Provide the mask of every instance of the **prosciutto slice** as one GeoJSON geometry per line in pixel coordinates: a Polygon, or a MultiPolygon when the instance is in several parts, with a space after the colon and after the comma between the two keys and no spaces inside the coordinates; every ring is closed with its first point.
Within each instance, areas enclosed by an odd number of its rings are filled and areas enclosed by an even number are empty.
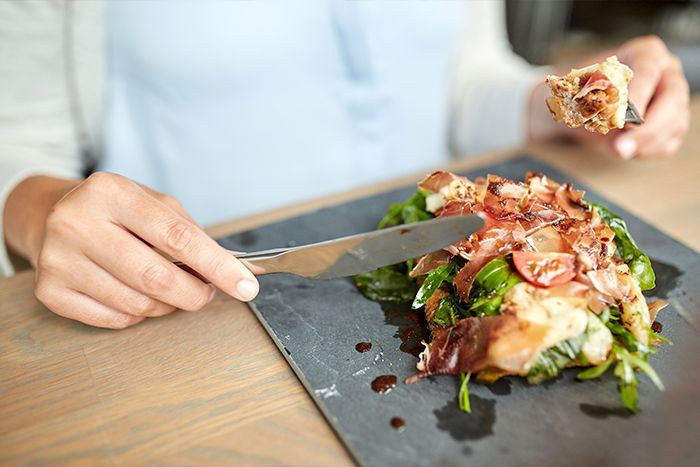
{"type": "Polygon", "coordinates": [[[423,256],[411,271],[410,274],[411,277],[417,277],[426,274],[435,269],[448,263],[454,255],[454,253],[443,249],[436,252],[433,252],[423,256]]]}
{"type": "Polygon", "coordinates": [[[581,76],[579,82],[584,84],[580,87],[580,91],[574,96],[574,99],[579,99],[596,90],[606,90],[614,86],[608,77],[604,73],[599,70],[597,70],[589,74],[581,76]]]}
{"type": "Polygon", "coordinates": [[[489,342],[489,337],[495,329],[502,325],[505,318],[501,316],[481,318],[469,318],[459,321],[455,326],[447,328],[440,328],[433,330],[433,339],[429,345],[425,343],[426,348],[420,355],[417,367],[419,373],[406,379],[406,383],[412,383],[430,375],[453,374],[458,374],[462,372],[477,372],[487,367],[487,353],[489,342]]]}

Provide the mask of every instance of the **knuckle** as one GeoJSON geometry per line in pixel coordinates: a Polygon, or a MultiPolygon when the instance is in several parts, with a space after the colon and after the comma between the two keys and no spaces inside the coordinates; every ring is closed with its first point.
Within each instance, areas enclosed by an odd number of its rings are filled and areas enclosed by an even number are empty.
{"type": "Polygon", "coordinates": [[[140,322],[143,318],[138,317],[125,314],[118,314],[111,317],[106,327],[117,330],[125,329],[136,324],[140,322]]]}
{"type": "Polygon", "coordinates": [[[664,156],[668,158],[675,156],[680,148],[683,142],[681,138],[674,138],[668,142],[664,147],[664,156]]]}
{"type": "Polygon", "coordinates": [[[153,263],[144,268],[140,275],[143,290],[147,293],[160,293],[168,289],[173,279],[173,275],[171,271],[162,265],[157,263],[153,263]]]}
{"type": "Polygon", "coordinates": [[[665,50],[666,48],[664,41],[657,35],[652,34],[643,37],[644,46],[658,50],[665,50]]]}
{"type": "Polygon", "coordinates": [[[161,194],[160,197],[161,201],[167,205],[173,207],[177,208],[181,208],[182,206],[180,202],[174,197],[170,195],[166,194],[161,194]]]}
{"type": "Polygon", "coordinates": [[[57,273],[61,264],[61,262],[53,252],[53,249],[45,246],[41,251],[37,260],[37,270],[38,278],[45,282],[47,279],[47,275],[51,275],[57,273]]]}
{"type": "Polygon", "coordinates": [[[196,294],[192,298],[192,302],[186,309],[186,311],[198,311],[204,308],[208,304],[209,300],[209,295],[208,291],[204,291],[196,294]]]}
{"type": "MultiPolygon", "coordinates": [[[[227,264],[230,258],[224,255],[214,255],[209,261],[208,267],[209,275],[213,278],[223,280],[226,275],[227,268],[227,264]]],[[[236,274],[237,277],[240,274],[236,274]]]]}
{"type": "Polygon", "coordinates": [[[190,244],[194,235],[192,227],[182,220],[175,219],[168,222],[164,231],[164,243],[172,252],[183,252],[190,244]]]}
{"type": "Polygon", "coordinates": [[[55,291],[53,287],[44,274],[39,273],[37,279],[34,291],[34,295],[38,301],[47,306],[52,302],[54,295],[55,291]]]}
{"type": "Polygon", "coordinates": [[[62,202],[58,202],[50,210],[45,222],[45,230],[47,234],[54,234],[64,232],[69,232],[75,229],[75,217],[72,213],[72,209],[70,203],[62,202]]]}
{"type": "Polygon", "coordinates": [[[91,189],[103,189],[115,186],[118,182],[119,175],[106,172],[95,172],[87,177],[84,183],[85,186],[91,189]]]}
{"type": "Polygon", "coordinates": [[[139,295],[132,300],[131,304],[131,313],[137,316],[151,316],[157,313],[158,306],[158,302],[151,298],[144,295],[139,295]]]}

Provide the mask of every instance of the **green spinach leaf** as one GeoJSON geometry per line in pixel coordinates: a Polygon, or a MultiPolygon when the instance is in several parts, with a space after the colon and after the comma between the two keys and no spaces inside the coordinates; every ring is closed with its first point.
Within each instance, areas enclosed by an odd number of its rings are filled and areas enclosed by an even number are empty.
{"type": "Polygon", "coordinates": [[[432,321],[429,323],[431,328],[438,327],[446,327],[455,325],[459,315],[459,309],[452,295],[448,295],[441,300],[434,313],[432,321]]]}
{"type": "Polygon", "coordinates": [[[583,332],[577,336],[571,338],[541,352],[537,359],[530,369],[527,375],[527,381],[531,384],[538,384],[558,375],[560,371],[571,363],[575,362],[587,337],[587,333],[583,332]]]}
{"type": "Polygon", "coordinates": [[[425,202],[426,192],[419,189],[411,197],[400,203],[396,203],[391,205],[387,213],[378,224],[379,229],[410,223],[428,220],[435,216],[425,210],[426,206],[425,202]]]}
{"type": "Polygon", "coordinates": [[[429,273],[418,291],[412,304],[412,309],[417,309],[425,305],[427,301],[443,282],[450,282],[456,274],[459,264],[458,262],[453,261],[435,269],[429,273]]]}
{"type": "Polygon", "coordinates": [[[589,205],[596,209],[601,218],[609,225],[615,234],[614,240],[618,248],[618,252],[623,260],[627,263],[631,271],[632,275],[638,282],[642,290],[649,290],[655,287],[655,275],[649,257],[638,248],[623,219],[603,205],[587,201],[589,205]]]}
{"type": "Polygon", "coordinates": [[[475,277],[467,308],[468,313],[478,317],[499,315],[500,307],[505,293],[514,285],[522,281],[521,277],[510,265],[505,257],[501,257],[493,260],[483,267],[475,277]]]}
{"type": "Polygon", "coordinates": [[[410,302],[414,297],[418,288],[413,279],[408,276],[403,265],[394,265],[380,268],[374,271],[357,275],[353,277],[356,285],[362,294],[369,299],[376,301],[410,302]]]}

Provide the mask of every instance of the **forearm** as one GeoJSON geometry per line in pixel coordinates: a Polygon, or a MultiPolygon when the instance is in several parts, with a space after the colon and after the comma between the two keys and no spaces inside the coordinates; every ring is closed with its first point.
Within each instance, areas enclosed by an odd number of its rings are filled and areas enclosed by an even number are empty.
{"type": "Polygon", "coordinates": [[[67,193],[77,186],[81,181],[44,176],[32,176],[24,180],[16,186],[10,194],[6,202],[3,214],[4,234],[6,244],[14,251],[35,265],[43,238],[45,221],[54,205],[67,193]]]}

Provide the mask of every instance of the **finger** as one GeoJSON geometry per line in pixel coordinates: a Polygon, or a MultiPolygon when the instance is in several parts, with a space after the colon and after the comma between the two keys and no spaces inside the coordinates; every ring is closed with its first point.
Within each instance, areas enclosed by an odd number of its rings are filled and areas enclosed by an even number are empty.
{"type": "Polygon", "coordinates": [[[80,267],[78,273],[71,276],[66,283],[69,287],[90,297],[112,309],[135,316],[148,317],[157,317],[166,315],[174,311],[175,307],[171,305],[150,297],[128,286],[90,260],[86,260],[80,267]],[[83,278],[82,282],[71,278],[83,278]],[[86,282],[84,278],[90,278],[86,282]]]}
{"type": "Polygon", "coordinates": [[[172,209],[177,213],[190,221],[194,224],[199,225],[189,214],[178,200],[172,196],[163,193],[141,184],[138,184],[144,191],[165,204],[172,209]]]}
{"type": "Polygon", "coordinates": [[[629,65],[634,73],[634,78],[629,82],[628,89],[629,91],[628,100],[634,104],[643,118],[646,118],[647,108],[653,96],[662,72],[658,62],[649,57],[645,57],[629,65]]]}
{"type": "Polygon", "coordinates": [[[686,115],[689,100],[686,81],[681,73],[673,68],[669,68],[663,73],[654,97],[649,107],[645,123],[637,127],[633,127],[626,131],[614,141],[614,147],[622,157],[629,158],[634,156],[645,157],[656,157],[665,153],[664,149],[672,138],[678,135],[684,135],[689,124],[689,119],[686,115]]]}
{"type": "Polygon", "coordinates": [[[252,300],[257,294],[259,286],[253,273],[194,224],[161,204],[143,198],[149,196],[142,191],[144,197],[136,197],[125,202],[111,206],[114,218],[127,228],[150,244],[172,257],[185,263],[226,293],[242,301],[252,300]]]}
{"type": "Polygon", "coordinates": [[[208,303],[212,295],[212,289],[194,276],[183,271],[157,253],[129,232],[116,225],[108,224],[103,231],[93,232],[94,237],[109,239],[103,242],[86,242],[84,246],[84,254],[103,269],[128,286],[145,295],[161,302],[189,311],[199,310],[208,303]]]}
{"type": "Polygon", "coordinates": [[[59,287],[54,285],[42,286],[37,285],[36,295],[39,300],[55,313],[61,316],[78,321],[91,326],[113,329],[123,329],[143,321],[145,317],[139,317],[124,313],[109,307],[84,294],[67,288],[59,287]]]}
{"type": "Polygon", "coordinates": [[[628,85],[629,95],[629,101],[635,105],[643,117],[646,117],[647,110],[664,69],[668,66],[671,56],[662,40],[655,36],[648,36],[635,39],[620,51],[620,59],[632,69],[634,76],[628,85]]]}

